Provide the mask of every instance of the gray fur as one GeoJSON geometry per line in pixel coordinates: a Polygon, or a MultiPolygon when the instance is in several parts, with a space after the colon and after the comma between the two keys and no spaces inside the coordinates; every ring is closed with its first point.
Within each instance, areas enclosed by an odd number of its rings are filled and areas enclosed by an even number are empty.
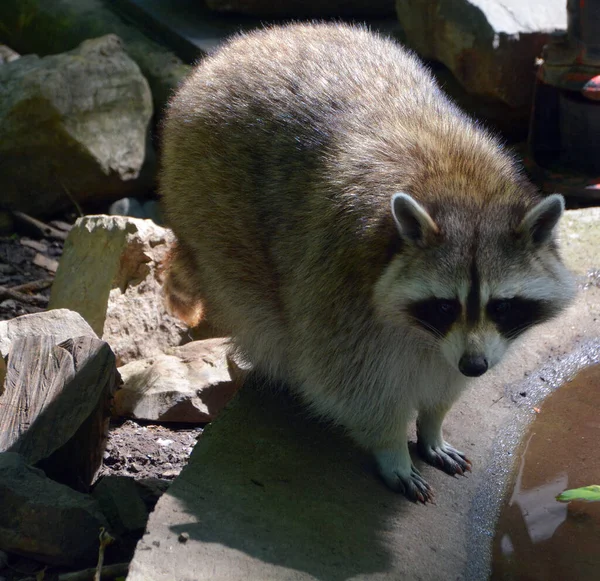
{"type": "Polygon", "coordinates": [[[204,312],[262,371],[293,386],[317,412],[346,427],[358,443],[375,452],[385,482],[416,500],[430,500],[432,490],[412,466],[407,445],[406,425],[415,411],[419,413],[419,448],[426,459],[453,474],[468,470],[471,463],[442,439],[441,426],[445,414],[468,382],[458,369],[460,357],[485,358],[490,368],[501,359],[513,336],[489,318],[490,301],[515,298],[543,299],[543,316],[553,316],[568,305],[574,292],[571,279],[557,255],[553,234],[556,199],[545,203],[500,144],[446,98],[419,60],[399,46],[360,27],[299,24],[267,29],[236,38],[199,65],[170,103],[164,130],[161,190],[167,215],[179,242],[171,258],[165,288],[173,312],[195,323],[204,312]],[[415,319],[419,300],[455,300],[460,309],[443,334],[415,319]],[[531,244],[535,214],[549,217],[536,244],[531,244]],[[468,296],[479,298],[468,320],[464,311],[468,296]],[[480,288],[472,292],[472,273],[477,273],[480,288]]]}

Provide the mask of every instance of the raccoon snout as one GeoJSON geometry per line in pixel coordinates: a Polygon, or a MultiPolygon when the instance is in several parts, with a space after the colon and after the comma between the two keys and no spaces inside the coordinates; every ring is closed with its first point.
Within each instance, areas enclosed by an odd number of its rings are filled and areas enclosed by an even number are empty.
{"type": "Polygon", "coordinates": [[[470,355],[464,354],[461,358],[458,365],[460,372],[464,375],[470,377],[477,377],[483,375],[488,369],[488,361],[484,356],[478,355],[470,355]]]}

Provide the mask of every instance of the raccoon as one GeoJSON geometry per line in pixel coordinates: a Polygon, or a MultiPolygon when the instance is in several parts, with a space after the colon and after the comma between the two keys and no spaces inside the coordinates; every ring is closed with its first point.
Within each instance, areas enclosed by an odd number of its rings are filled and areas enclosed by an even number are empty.
{"type": "Polygon", "coordinates": [[[559,193],[542,198],[501,143],[449,101],[419,59],[393,41],[356,25],[297,24],[270,27],[235,37],[200,63],[170,102],[164,123],[160,190],[166,214],[178,241],[166,273],[166,295],[172,311],[194,326],[205,313],[265,375],[292,386],[316,413],[345,427],[357,443],[373,452],[385,483],[415,501],[428,502],[434,492],[412,463],[407,440],[407,423],[417,413],[418,450],[425,461],[452,475],[471,470],[471,461],[442,438],[442,420],[471,377],[480,376],[500,362],[509,346],[528,329],[559,314],[574,296],[573,282],[558,254],[555,231],[565,205],[559,193]]]}

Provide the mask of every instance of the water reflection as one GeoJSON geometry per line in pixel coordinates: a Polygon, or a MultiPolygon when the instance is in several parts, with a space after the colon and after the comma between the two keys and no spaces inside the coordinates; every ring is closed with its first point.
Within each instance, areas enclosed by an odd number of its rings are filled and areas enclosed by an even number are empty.
{"type": "Polygon", "coordinates": [[[525,440],[511,495],[502,510],[494,543],[492,580],[550,580],[597,581],[600,577],[600,503],[574,502],[567,504],[557,502],[554,497],[565,489],[600,483],[600,424],[598,420],[600,407],[600,365],[584,369],[573,381],[561,387],[544,402],[541,412],[534,421],[525,440]]]}
{"type": "Polygon", "coordinates": [[[536,434],[532,434],[528,439],[520,464],[513,493],[508,505],[515,505],[520,509],[523,520],[531,542],[535,543],[551,538],[558,526],[567,518],[567,505],[556,501],[556,497],[559,493],[568,488],[568,476],[567,472],[561,472],[551,481],[531,489],[525,489],[522,484],[523,475],[527,453],[531,439],[536,434]]]}

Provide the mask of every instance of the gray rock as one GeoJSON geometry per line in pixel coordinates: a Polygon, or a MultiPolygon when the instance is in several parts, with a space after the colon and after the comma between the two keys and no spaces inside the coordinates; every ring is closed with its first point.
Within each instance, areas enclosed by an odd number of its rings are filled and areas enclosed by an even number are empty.
{"type": "Polygon", "coordinates": [[[148,510],[140,494],[140,488],[133,478],[122,476],[105,476],[98,481],[94,488],[92,495],[97,501],[102,512],[108,520],[112,533],[120,536],[130,534],[143,533],[148,517],[148,510]]]}
{"type": "Polygon", "coordinates": [[[173,90],[191,69],[170,51],[163,46],[149,39],[135,25],[131,25],[117,15],[105,0],[54,0],[50,2],[36,1],[32,12],[32,2],[24,2],[20,0],[1,0],[0,5],[0,22],[6,23],[7,30],[3,34],[5,41],[14,49],[23,54],[35,53],[42,56],[71,50],[87,39],[102,36],[110,33],[117,34],[124,41],[127,52],[137,63],[151,86],[155,112],[161,111],[173,90]]]}
{"type": "Polygon", "coordinates": [[[108,523],[100,511],[98,503],[91,496],[76,492],[47,478],[41,470],[29,466],[19,454],[5,452],[0,454],[0,550],[31,557],[42,562],[56,565],[83,566],[93,564],[97,558],[100,527],[108,527],[108,523]]]}
{"type": "MultiPolygon", "coordinates": [[[[505,447],[501,430],[518,415],[523,423],[533,415],[529,407],[520,410],[504,395],[506,386],[523,380],[525,374],[546,365],[560,365],[561,354],[577,350],[588,341],[596,341],[578,364],[588,364],[591,357],[599,361],[598,324],[600,317],[600,287],[590,286],[563,316],[534,330],[503,364],[478,379],[451,410],[445,425],[446,437],[473,460],[473,471],[468,478],[453,478],[415,459],[416,465],[436,491],[436,504],[424,507],[412,503],[387,489],[375,476],[372,461],[336,429],[315,422],[298,402],[278,393],[274,386],[250,378],[222,414],[203,433],[186,467],[158,502],[130,565],[128,581],[170,581],[175,577],[198,581],[220,579],[229,580],[343,581],[349,579],[379,581],[405,579],[436,581],[443,579],[488,579],[488,573],[466,574],[476,550],[490,556],[493,531],[481,518],[476,499],[490,506],[498,498],[478,496],[484,483],[500,495],[514,459],[513,448],[505,447]],[[504,465],[491,465],[491,459],[504,449],[504,465]],[[181,532],[190,535],[186,543],[177,541],[181,532]]],[[[567,264],[580,274],[599,267],[597,234],[600,218],[596,210],[568,211],[560,232],[567,264]]]]}
{"type": "Polygon", "coordinates": [[[180,345],[187,332],[187,326],[167,314],[161,292],[159,267],[174,240],[172,232],[149,221],[117,216],[96,215],[80,218],[68,236],[53,286],[49,305],[51,309],[67,307],[80,313],[96,333],[111,346],[117,358],[118,366],[140,358],[151,357],[164,352],[167,347],[180,345]]]}
{"type": "Polygon", "coordinates": [[[138,489],[138,491],[149,512],[153,510],[158,500],[170,486],[170,482],[157,478],[143,478],[134,480],[138,489]]]}
{"type": "Polygon", "coordinates": [[[34,214],[46,214],[71,206],[76,202],[102,201],[149,189],[151,183],[141,171],[147,155],[147,133],[152,111],[152,98],[148,84],[134,61],[127,55],[119,38],[113,34],[86,41],[71,52],[40,58],[35,55],[28,55],[0,67],[0,187],[3,193],[1,206],[34,214]]]}
{"type": "Polygon", "coordinates": [[[590,271],[600,269],[600,207],[593,207],[584,209],[567,211],[561,222],[561,252],[570,269],[577,274],[587,276],[590,271]]]}
{"type": "Polygon", "coordinates": [[[233,396],[243,381],[244,373],[227,355],[228,340],[223,338],[191,342],[181,347],[170,348],[168,354],[156,356],[148,359],[133,361],[119,369],[124,384],[115,396],[115,410],[118,415],[139,419],[166,422],[188,422],[199,423],[212,421],[233,396]]]}
{"type": "Polygon", "coordinates": [[[564,0],[550,0],[531,2],[514,0],[396,0],[398,18],[405,32],[408,44],[424,58],[442,62],[451,70],[468,92],[504,103],[515,109],[530,108],[534,83],[534,61],[555,30],[566,28],[566,6],[564,0]]]}
{"type": "Polygon", "coordinates": [[[110,205],[108,214],[112,215],[116,215],[136,218],[143,219],[147,218],[142,205],[136,198],[127,197],[118,200],[110,205]]]}
{"type": "Polygon", "coordinates": [[[165,222],[161,208],[161,206],[159,202],[155,200],[148,200],[143,205],[143,209],[145,216],[145,218],[150,219],[154,222],[159,225],[164,225],[165,222]]]}
{"type": "Polygon", "coordinates": [[[111,215],[117,215],[137,218],[142,219],[150,219],[158,225],[162,225],[164,221],[162,215],[160,204],[154,200],[148,200],[142,203],[135,198],[128,197],[118,200],[110,205],[108,213],[111,215]]]}

